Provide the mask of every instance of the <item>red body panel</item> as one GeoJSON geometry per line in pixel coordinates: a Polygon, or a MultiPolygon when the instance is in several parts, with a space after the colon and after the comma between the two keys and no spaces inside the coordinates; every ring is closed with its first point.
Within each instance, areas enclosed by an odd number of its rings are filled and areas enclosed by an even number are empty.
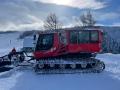
{"type": "Polygon", "coordinates": [[[62,50],[67,51],[67,47],[60,43],[59,37],[58,33],[54,33],[54,38],[53,43],[54,41],[53,46],[51,49],[43,51],[36,51],[33,53],[35,58],[37,59],[42,58],[52,57],[57,56],[62,54],[64,53],[61,53],[62,50]],[[65,48],[62,48],[63,47],[65,48]]]}
{"type": "Polygon", "coordinates": [[[77,53],[81,52],[88,53],[92,53],[99,52],[101,48],[98,43],[94,43],[96,44],[79,44],[73,45],[75,44],[69,44],[68,47],[68,52],[73,53],[77,53]]]}
{"type": "Polygon", "coordinates": [[[70,34],[69,36],[70,32],[71,31],[67,31],[63,32],[66,33],[66,38],[67,42],[66,44],[62,44],[60,41],[59,37],[59,33],[55,32],[54,34],[53,47],[51,49],[43,51],[35,51],[34,53],[34,57],[37,59],[45,58],[49,57],[53,57],[58,56],[64,54],[65,54],[69,53],[67,54],[72,53],[95,53],[100,52],[101,48],[101,46],[102,36],[101,31],[95,30],[99,32],[98,33],[99,38],[98,42],[94,43],[85,43],[81,44],[83,43],[79,44],[71,44],[70,41],[70,34]]]}

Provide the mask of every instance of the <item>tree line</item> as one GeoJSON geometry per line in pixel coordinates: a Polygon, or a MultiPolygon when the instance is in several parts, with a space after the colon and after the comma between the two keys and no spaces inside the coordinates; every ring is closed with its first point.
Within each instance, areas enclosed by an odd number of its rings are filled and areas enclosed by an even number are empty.
{"type": "MultiPolygon", "coordinates": [[[[55,13],[50,13],[52,14],[49,14],[46,18],[44,22],[44,29],[47,30],[54,30],[61,29],[63,26],[58,17],[55,13]]],[[[76,21],[75,19],[76,23],[78,23],[77,27],[91,27],[95,25],[96,23],[96,21],[93,16],[90,10],[87,11],[87,12],[81,15],[77,18],[76,17],[76,21]]]]}

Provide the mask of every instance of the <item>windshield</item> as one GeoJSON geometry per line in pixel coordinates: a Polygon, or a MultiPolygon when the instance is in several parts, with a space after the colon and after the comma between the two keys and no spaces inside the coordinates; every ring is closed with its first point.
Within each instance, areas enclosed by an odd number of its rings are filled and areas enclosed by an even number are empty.
{"type": "Polygon", "coordinates": [[[55,35],[51,34],[40,34],[37,42],[36,49],[37,50],[47,50],[51,49],[53,45],[53,41],[54,37],[53,36],[55,35]]]}

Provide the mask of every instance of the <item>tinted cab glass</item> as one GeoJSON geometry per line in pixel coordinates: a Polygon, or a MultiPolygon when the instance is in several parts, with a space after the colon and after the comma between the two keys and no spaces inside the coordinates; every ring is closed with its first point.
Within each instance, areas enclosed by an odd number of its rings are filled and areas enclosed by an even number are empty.
{"type": "Polygon", "coordinates": [[[43,50],[48,50],[52,48],[53,47],[54,35],[55,34],[40,34],[37,42],[36,49],[36,50],[40,50],[38,51],[43,50]]]}
{"type": "Polygon", "coordinates": [[[81,31],[83,30],[79,31],[71,31],[70,34],[70,43],[75,44],[88,43],[95,43],[99,41],[99,35],[98,31],[92,30],[83,31],[85,30],[81,31]]]}

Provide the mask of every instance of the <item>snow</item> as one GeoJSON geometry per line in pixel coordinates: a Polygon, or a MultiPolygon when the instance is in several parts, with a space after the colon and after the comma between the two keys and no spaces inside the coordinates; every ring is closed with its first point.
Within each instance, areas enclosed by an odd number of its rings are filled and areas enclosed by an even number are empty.
{"type": "Polygon", "coordinates": [[[21,73],[17,72],[19,73],[13,75],[9,77],[9,75],[6,77],[0,77],[0,90],[10,90],[13,86],[14,88],[14,86],[17,82],[17,78],[21,76],[19,75],[22,75],[22,73],[21,73]]]}
{"type": "Polygon", "coordinates": [[[0,55],[3,55],[8,53],[8,52],[12,50],[12,48],[16,47],[14,48],[18,49],[21,48],[23,46],[22,43],[24,41],[16,39],[19,37],[20,33],[18,32],[14,33],[10,33],[4,34],[0,34],[0,44],[1,42],[0,47],[0,55]]]}
{"type": "Polygon", "coordinates": [[[23,47],[34,47],[33,37],[28,36],[30,37],[26,37],[23,42],[23,47]]]}
{"type": "Polygon", "coordinates": [[[107,53],[109,54],[98,55],[97,58],[99,58],[105,62],[106,66],[106,71],[112,73],[112,77],[113,77],[120,80],[120,54],[115,54],[107,53]]]}
{"type": "MultiPolygon", "coordinates": [[[[98,58],[105,62],[106,66],[106,70],[101,73],[97,74],[92,73],[88,74],[58,74],[40,75],[36,74],[33,70],[29,69],[25,70],[16,71],[9,73],[8,71],[6,74],[2,73],[0,73],[0,90],[89,90],[120,90],[120,54],[114,54],[108,53],[106,54],[101,54],[97,55],[97,59],[98,58]]],[[[3,55],[4,53],[8,53],[9,50],[14,47],[18,48],[18,49],[22,47],[22,41],[18,41],[17,38],[19,34],[17,33],[13,33],[15,34],[0,35],[0,43],[1,41],[0,48],[0,55],[3,55]],[[11,44],[10,42],[11,39],[11,44]]]]}

